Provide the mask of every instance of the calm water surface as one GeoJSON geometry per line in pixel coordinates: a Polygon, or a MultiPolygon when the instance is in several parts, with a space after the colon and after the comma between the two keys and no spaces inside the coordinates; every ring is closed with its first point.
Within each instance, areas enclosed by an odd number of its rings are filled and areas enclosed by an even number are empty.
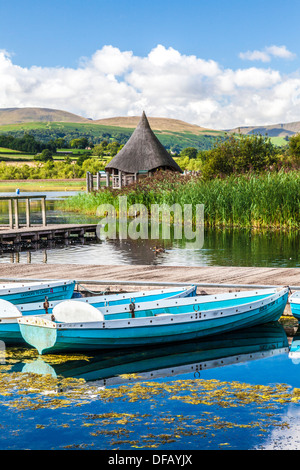
{"type": "MultiPolygon", "coordinates": [[[[83,355],[52,355],[38,356],[35,350],[24,347],[9,347],[4,344],[0,350],[0,449],[47,449],[133,450],[149,449],[153,451],[272,449],[300,449],[300,361],[295,353],[300,343],[300,337],[289,338],[281,324],[275,323],[203,340],[152,349],[118,351],[83,355]]],[[[166,252],[157,254],[152,250],[157,241],[149,240],[102,240],[27,250],[23,247],[20,252],[1,253],[0,262],[35,262],[101,264],[133,264],[210,266],[214,265],[299,267],[299,234],[295,232],[261,232],[229,230],[210,230],[205,232],[204,245],[201,250],[186,249],[185,241],[172,240],[160,241],[166,252]]],[[[48,201],[48,221],[58,223],[80,223],[99,222],[94,218],[55,211],[54,201],[48,201]]],[[[2,224],[7,214],[1,212],[2,224]]],[[[38,221],[38,205],[35,216],[38,221]]]]}
{"type": "Polygon", "coordinates": [[[0,388],[0,404],[1,418],[0,449],[82,449],[121,450],[154,449],[166,451],[174,450],[233,449],[300,449],[299,401],[300,397],[300,368],[299,359],[292,358],[286,334],[279,322],[216,337],[212,339],[157,348],[137,351],[116,351],[93,355],[47,355],[39,357],[32,349],[7,348],[2,357],[0,388]]]}
{"type": "MultiPolygon", "coordinates": [[[[193,249],[187,248],[187,241],[172,238],[168,240],[151,240],[150,229],[148,240],[118,239],[114,240],[108,239],[83,240],[72,243],[68,242],[63,245],[49,245],[45,247],[37,246],[34,250],[23,248],[17,252],[14,248],[11,252],[0,252],[0,262],[19,262],[23,263],[32,262],[94,264],[112,264],[116,265],[133,264],[190,266],[233,266],[300,267],[300,234],[296,231],[266,231],[234,230],[206,230],[204,234],[204,243],[202,249],[193,249]],[[154,251],[154,246],[162,247],[165,252],[159,253],[154,251]]],[[[99,218],[72,213],[68,213],[55,209],[55,198],[65,196],[65,192],[50,194],[47,203],[47,217],[48,223],[99,223],[99,218]]],[[[40,206],[37,202],[32,209],[33,223],[41,222],[40,206]]],[[[0,209],[0,224],[8,223],[7,209],[1,204],[0,209]]],[[[25,222],[25,205],[21,217],[21,223],[25,222]]]]}

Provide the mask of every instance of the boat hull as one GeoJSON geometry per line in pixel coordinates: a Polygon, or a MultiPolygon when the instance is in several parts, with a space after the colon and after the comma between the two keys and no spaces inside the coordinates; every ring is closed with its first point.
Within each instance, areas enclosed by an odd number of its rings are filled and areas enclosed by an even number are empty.
{"type": "Polygon", "coordinates": [[[61,281],[59,282],[48,282],[17,285],[13,284],[4,286],[0,289],[0,299],[8,301],[15,305],[37,302],[44,302],[46,296],[49,301],[70,299],[73,294],[75,286],[75,281],[61,281]]]}
{"type": "Polygon", "coordinates": [[[290,296],[289,301],[292,315],[297,319],[300,320],[300,292],[296,292],[290,296]]]}
{"type": "MultiPolygon", "coordinates": [[[[196,286],[190,286],[190,287],[178,289],[177,288],[169,289],[159,289],[151,291],[147,291],[119,294],[104,295],[82,298],[76,298],[75,302],[82,302],[93,306],[96,308],[106,307],[108,305],[114,306],[118,310],[119,306],[129,305],[131,301],[140,303],[150,301],[165,299],[185,298],[194,297],[196,294],[196,286]]],[[[12,344],[26,344],[21,334],[17,318],[11,319],[6,319],[1,316],[1,308],[0,311],[0,340],[5,342],[7,345],[12,344]]],[[[17,305],[21,315],[24,316],[36,315],[43,316],[46,314],[44,305],[44,297],[41,302],[26,303],[17,305]]],[[[51,314],[54,307],[62,301],[70,298],[73,292],[71,289],[67,293],[67,297],[63,297],[58,300],[50,300],[47,314],[51,314]]]]}
{"type": "Polygon", "coordinates": [[[35,347],[39,353],[92,350],[100,350],[163,344],[173,342],[178,342],[205,337],[270,322],[277,321],[283,313],[288,299],[288,289],[283,289],[275,294],[248,304],[226,308],[221,310],[217,309],[200,311],[195,310],[195,305],[189,307],[186,313],[176,313],[176,307],[168,309],[173,312],[150,317],[116,320],[104,320],[103,322],[57,323],[37,317],[19,319],[20,330],[25,341],[35,347]]]}

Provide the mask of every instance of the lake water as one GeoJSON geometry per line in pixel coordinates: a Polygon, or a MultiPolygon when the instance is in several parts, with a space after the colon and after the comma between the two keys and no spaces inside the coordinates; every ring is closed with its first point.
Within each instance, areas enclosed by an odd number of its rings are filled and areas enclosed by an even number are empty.
{"type": "MultiPolygon", "coordinates": [[[[204,231],[204,242],[201,249],[191,248],[186,240],[179,240],[172,238],[172,229],[170,239],[153,240],[149,229],[149,238],[145,240],[140,239],[134,240],[129,237],[122,240],[104,238],[100,239],[75,241],[57,245],[37,246],[35,250],[17,247],[9,252],[5,251],[0,252],[0,262],[38,263],[43,262],[51,263],[104,264],[122,265],[127,264],[169,265],[184,266],[250,266],[273,267],[300,267],[300,231],[282,231],[274,230],[266,231],[227,229],[228,230],[212,229],[204,231]],[[154,251],[154,245],[164,249],[164,253],[154,251]]],[[[73,213],[68,213],[55,209],[55,200],[66,195],[66,192],[47,193],[47,223],[71,223],[78,224],[99,222],[99,218],[73,213]]],[[[33,223],[41,223],[40,202],[32,206],[32,217],[33,223]]],[[[2,204],[0,208],[0,224],[8,223],[7,208],[2,204]]],[[[21,223],[25,223],[25,205],[20,219],[21,223]]]]}
{"type": "Polygon", "coordinates": [[[137,351],[115,351],[111,353],[81,355],[39,356],[31,349],[7,348],[2,357],[0,388],[0,404],[1,418],[0,449],[60,449],[129,450],[136,451],[141,449],[171,451],[197,450],[300,449],[300,405],[300,361],[291,357],[286,333],[279,322],[237,332],[206,340],[137,351]]]}
{"type": "MultiPolygon", "coordinates": [[[[40,356],[31,348],[1,346],[0,351],[0,450],[53,450],[72,449],[107,450],[113,457],[116,452],[132,451],[135,456],[140,449],[166,453],[174,451],[178,454],[197,450],[300,449],[300,361],[296,352],[300,343],[300,333],[290,339],[280,322],[227,334],[209,339],[147,349],[106,352],[99,354],[50,355],[40,356]]],[[[169,240],[160,242],[165,249],[164,253],[156,253],[152,250],[157,241],[149,240],[102,240],[7,253],[1,252],[0,262],[30,262],[108,264],[137,264],[197,266],[270,266],[299,267],[299,234],[295,232],[264,232],[229,230],[206,230],[203,248],[197,250],[187,249],[185,241],[169,240]]],[[[48,222],[74,223],[99,222],[96,218],[56,211],[53,200],[48,202],[48,222]]]]}

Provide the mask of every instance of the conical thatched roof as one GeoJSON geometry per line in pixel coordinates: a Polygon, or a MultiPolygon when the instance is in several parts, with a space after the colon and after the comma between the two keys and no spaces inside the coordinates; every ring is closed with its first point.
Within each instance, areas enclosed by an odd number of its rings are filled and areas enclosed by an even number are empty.
{"type": "Polygon", "coordinates": [[[161,168],[180,172],[183,173],[181,169],[168,153],[164,147],[157,138],[151,129],[144,111],[137,127],[126,144],[111,161],[106,167],[107,172],[116,169],[128,173],[137,173],[140,171],[149,171],[161,168]]]}

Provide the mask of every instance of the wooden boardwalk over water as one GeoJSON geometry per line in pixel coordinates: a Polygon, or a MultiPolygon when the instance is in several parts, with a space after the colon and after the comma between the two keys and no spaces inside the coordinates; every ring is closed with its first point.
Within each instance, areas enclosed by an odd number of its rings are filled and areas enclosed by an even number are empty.
{"type": "Polygon", "coordinates": [[[52,240],[63,238],[65,239],[73,236],[84,237],[86,233],[95,235],[96,233],[97,224],[50,224],[45,226],[35,226],[15,228],[0,227],[0,244],[28,242],[38,241],[43,239],[52,240]]]}
{"type": "Polygon", "coordinates": [[[71,278],[92,285],[94,281],[108,281],[97,286],[98,290],[102,290],[104,286],[109,286],[113,289],[121,289],[120,285],[113,281],[129,282],[126,287],[136,290],[139,282],[150,288],[159,283],[167,286],[173,283],[198,284],[248,285],[253,286],[259,285],[292,286],[300,286],[300,268],[269,268],[247,267],[201,267],[134,265],[90,265],[68,264],[22,264],[0,263],[0,279],[52,279],[71,278]],[[136,286],[130,285],[137,282],[136,286]]]}

